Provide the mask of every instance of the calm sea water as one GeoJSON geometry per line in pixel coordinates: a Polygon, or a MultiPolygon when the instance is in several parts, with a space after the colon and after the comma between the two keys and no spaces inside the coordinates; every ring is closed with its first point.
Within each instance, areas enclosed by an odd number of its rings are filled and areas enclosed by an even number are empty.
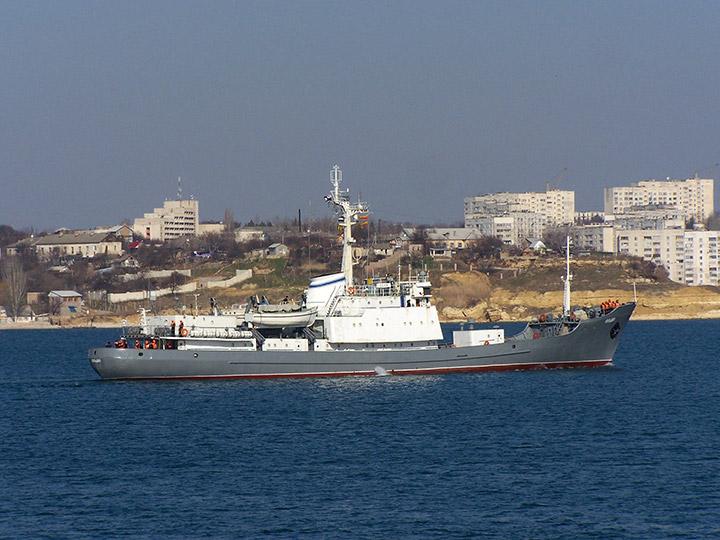
{"type": "Polygon", "coordinates": [[[717,350],[720,321],[682,322],[630,322],[611,368],[599,369],[432,376],[205,382],[101,382],[90,367],[85,350],[115,337],[112,330],[0,331],[0,538],[270,538],[285,539],[624,538],[720,538],[720,370],[717,350]]]}

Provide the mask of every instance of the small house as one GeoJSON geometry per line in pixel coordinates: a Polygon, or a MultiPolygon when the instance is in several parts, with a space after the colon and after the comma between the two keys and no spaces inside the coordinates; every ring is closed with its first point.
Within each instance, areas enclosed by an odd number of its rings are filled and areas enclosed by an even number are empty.
{"type": "Polygon", "coordinates": [[[271,258],[274,257],[287,257],[290,251],[288,247],[281,243],[272,243],[267,249],[267,256],[271,258]]]}
{"type": "Polygon", "coordinates": [[[83,299],[81,294],[72,290],[53,290],[48,293],[48,298],[50,313],[56,315],[72,315],[81,312],[81,307],[83,304],[83,299]]]}

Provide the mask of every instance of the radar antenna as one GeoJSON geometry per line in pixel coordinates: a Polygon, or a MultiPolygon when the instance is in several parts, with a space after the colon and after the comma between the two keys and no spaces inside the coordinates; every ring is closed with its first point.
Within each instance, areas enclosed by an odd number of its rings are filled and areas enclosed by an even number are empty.
{"type": "Polygon", "coordinates": [[[570,283],[573,277],[570,271],[570,240],[569,235],[566,238],[566,275],[563,279],[564,283],[563,313],[564,316],[569,316],[571,308],[570,303],[570,283]]]}
{"type": "Polygon", "coordinates": [[[339,185],[342,180],[342,172],[337,163],[331,170],[331,183],[334,189],[324,199],[335,206],[338,219],[338,228],[343,241],[342,264],[341,270],[345,276],[345,287],[354,287],[353,272],[352,245],[356,241],[352,236],[351,226],[358,222],[358,215],[368,213],[368,204],[361,202],[354,204],[350,203],[349,197],[340,191],[339,185]]]}

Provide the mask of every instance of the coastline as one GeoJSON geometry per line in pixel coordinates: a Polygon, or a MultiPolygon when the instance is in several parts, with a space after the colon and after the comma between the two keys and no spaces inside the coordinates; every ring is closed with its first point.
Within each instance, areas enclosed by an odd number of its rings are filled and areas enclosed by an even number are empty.
{"type": "MultiPolygon", "coordinates": [[[[541,293],[520,288],[493,287],[490,294],[478,294],[478,281],[487,277],[474,275],[454,275],[450,287],[439,286],[435,295],[435,303],[441,323],[459,323],[474,319],[479,324],[510,323],[527,322],[536,318],[541,313],[558,313],[563,302],[563,291],[554,290],[541,293]],[[459,294],[451,285],[456,282],[459,286],[459,294]]],[[[639,321],[668,320],[697,320],[720,319],[720,287],[696,287],[656,288],[650,283],[643,283],[637,294],[637,306],[630,320],[639,321]]],[[[26,322],[0,322],[0,330],[106,328],[122,328],[124,319],[127,326],[138,326],[140,318],[138,313],[113,314],[107,313],[93,313],[91,318],[84,314],[71,317],[55,317],[26,322]]],[[[595,306],[610,298],[617,298],[621,303],[634,300],[634,292],[627,285],[622,288],[577,289],[572,292],[572,304],[579,306],[595,306]]]]}
{"type": "Polygon", "coordinates": [[[47,321],[31,321],[27,322],[8,322],[0,324],[0,331],[5,330],[26,330],[49,329],[54,329],[61,330],[65,329],[100,328],[122,328],[122,324],[114,322],[103,322],[88,324],[87,321],[75,322],[68,321],[61,324],[52,324],[47,321]]]}
{"type": "MultiPolygon", "coordinates": [[[[40,330],[91,329],[119,329],[124,326],[118,322],[95,322],[90,324],[86,321],[66,321],[61,324],[52,324],[47,321],[31,321],[27,322],[12,322],[0,323],[0,330],[40,330]]],[[[684,320],[707,320],[720,319],[720,311],[713,310],[703,314],[663,313],[634,313],[630,321],[661,321],[684,320]]],[[[528,322],[529,318],[519,318],[509,317],[490,321],[476,320],[479,325],[487,324],[528,322]]],[[[441,317],[442,324],[467,322],[471,318],[441,317]]],[[[128,325],[134,325],[129,320],[128,325]]]]}

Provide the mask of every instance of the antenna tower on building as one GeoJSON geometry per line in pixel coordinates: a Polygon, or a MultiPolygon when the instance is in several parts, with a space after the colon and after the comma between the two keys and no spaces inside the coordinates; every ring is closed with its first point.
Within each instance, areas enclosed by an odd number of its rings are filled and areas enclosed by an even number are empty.
{"type": "Polygon", "coordinates": [[[181,178],[179,175],[178,180],[178,185],[177,196],[177,200],[182,200],[181,191],[182,193],[181,184],[181,178]]]}

